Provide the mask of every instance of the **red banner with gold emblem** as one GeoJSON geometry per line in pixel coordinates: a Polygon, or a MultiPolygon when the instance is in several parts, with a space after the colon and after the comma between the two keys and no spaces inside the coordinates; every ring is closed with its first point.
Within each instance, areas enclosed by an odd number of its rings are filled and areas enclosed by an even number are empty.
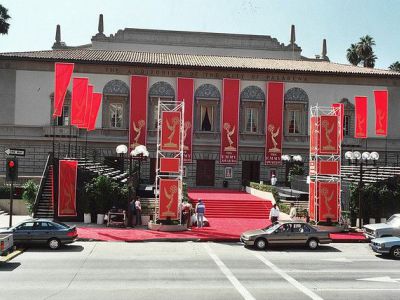
{"type": "Polygon", "coordinates": [[[59,174],[58,197],[58,216],[66,217],[67,216],[77,216],[76,205],[76,196],[77,174],[77,170],[78,162],[69,160],[59,160],[59,174]]]}
{"type": "Polygon", "coordinates": [[[93,92],[94,86],[89,84],[88,87],[87,99],[86,104],[86,108],[85,112],[84,123],[78,126],[78,128],[87,129],[88,129],[90,117],[92,106],[93,92]]]}
{"type": "Polygon", "coordinates": [[[84,124],[85,118],[88,89],[88,82],[89,82],[88,78],[73,78],[73,86],[71,104],[71,124],[78,127],[84,124]]]}
{"type": "Polygon", "coordinates": [[[220,160],[220,164],[236,164],[238,161],[238,145],[239,133],[238,135],[239,106],[240,80],[236,79],[223,79],[223,93],[222,108],[221,137],[220,160]]]}
{"type": "Polygon", "coordinates": [[[340,186],[339,182],[318,182],[318,195],[319,217],[319,221],[328,221],[329,218],[333,222],[338,221],[339,205],[339,196],[340,186]]]}
{"type": "Polygon", "coordinates": [[[375,92],[374,90],[375,104],[375,129],[376,135],[381,136],[387,136],[388,126],[388,91],[386,90],[376,90],[375,92]]]}
{"type": "Polygon", "coordinates": [[[161,157],[160,160],[160,172],[173,173],[179,173],[180,165],[180,159],[178,158],[173,158],[161,157]]]}
{"type": "Polygon", "coordinates": [[[310,119],[310,150],[311,154],[316,154],[318,151],[319,142],[318,144],[319,138],[318,134],[319,130],[318,128],[319,126],[319,118],[315,116],[312,116],[310,119]]]}
{"type": "Polygon", "coordinates": [[[178,101],[184,101],[184,124],[183,145],[184,154],[183,152],[184,162],[191,163],[192,161],[192,146],[193,124],[193,114],[194,92],[194,80],[191,78],[177,78],[177,87],[178,101]]]}
{"type": "Polygon", "coordinates": [[[159,196],[159,219],[162,220],[170,219],[173,220],[179,219],[178,202],[179,204],[179,190],[181,185],[180,180],[166,179],[160,179],[159,196]]]}
{"type": "Polygon", "coordinates": [[[342,103],[335,103],[330,106],[335,109],[335,115],[337,115],[339,119],[338,129],[340,141],[341,143],[343,140],[344,134],[343,130],[344,122],[344,104],[342,103]]]}
{"type": "Polygon", "coordinates": [[[73,71],[74,67],[74,63],[55,63],[55,69],[54,96],[53,117],[59,117],[62,115],[62,111],[65,97],[70,81],[73,71]]]}
{"type": "Polygon", "coordinates": [[[314,181],[310,181],[309,186],[309,216],[311,220],[315,220],[315,183],[314,181]]]}
{"type": "Polygon", "coordinates": [[[367,97],[363,96],[356,96],[355,99],[355,138],[367,138],[367,97]]]}
{"type": "Polygon", "coordinates": [[[283,126],[283,110],[284,88],[284,83],[278,82],[268,82],[267,85],[266,126],[266,137],[265,160],[265,165],[277,165],[281,163],[282,148],[283,126]]]}
{"type": "Polygon", "coordinates": [[[320,175],[338,175],[340,174],[340,170],[339,161],[318,161],[317,173],[320,175]]]}
{"type": "Polygon", "coordinates": [[[161,122],[162,126],[161,131],[161,143],[160,148],[162,151],[175,152],[180,152],[181,136],[181,113],[176,111],[163,111],[161,118],[162,118],[161,122]]]}
{"type": "Polygon", "coordinates": [[[329,116],[325,115],[320,117],[319,128],[319,149],[318,153],[324,155],[330,155],[339,153],[339,147],[338,116],[331,115],[329,116]]]}
{"type": "Polygon", "coordinates": [[[129,135],[129,140],[130,150],[132,150],[137,146],[142,145],[146,146],[147,130],[147,106],[148,98],[147,100],[148,88],[148,77],[144,76],[132,75],[130,81],[131,84],[130,89],[130,112],[129,135]]]}
{"type": "Polygon", "coordinates": [[[92,101],[89,119],[88,126],[88,131],[91,131],[95,129],[96,122],[98,114],[101,104],[102,98],[102,94],[100,93],[92,93],[92,101]]]}

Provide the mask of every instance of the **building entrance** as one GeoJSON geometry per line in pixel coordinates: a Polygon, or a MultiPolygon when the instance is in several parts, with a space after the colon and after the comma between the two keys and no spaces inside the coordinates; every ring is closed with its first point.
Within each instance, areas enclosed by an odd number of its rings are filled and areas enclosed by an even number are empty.
{"type": "Polygon", "coordinates": [[[243,161],[242,164],[242,183],[247,186],[248,186],[251,181],[254,182],[259,182],[260,178],[260,162],[258,161],[243,161]]]}
{"type": "Polygon", "coordinates": [[[196,185],[199,186],[214,186],[215,176],[215,161],[213,160],[197,160],[196,175],[196,185]]]}

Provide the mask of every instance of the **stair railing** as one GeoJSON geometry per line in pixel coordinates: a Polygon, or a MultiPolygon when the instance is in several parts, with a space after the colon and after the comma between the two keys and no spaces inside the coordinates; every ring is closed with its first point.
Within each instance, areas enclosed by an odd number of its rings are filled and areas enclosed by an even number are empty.
{"type": "Polygon", "coordinates": [[[49,152],[46,162],[41,179],[38,191],[36,195],[35,201],[33,207],[33,216],[35,216],[37,212],[37,210],[40,200],[42,196],[43,191],[46,181],[47,175],[48,177],[49,167],[50,166],[53,159],[53,154],[49,152]]]}

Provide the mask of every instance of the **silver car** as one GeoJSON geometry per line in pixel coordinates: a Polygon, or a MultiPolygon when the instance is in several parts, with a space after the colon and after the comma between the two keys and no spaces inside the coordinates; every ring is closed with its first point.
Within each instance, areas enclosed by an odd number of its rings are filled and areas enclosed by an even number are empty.
{"type": "Polygon", "coordinates": [[[318,248],[319,244],[327,244],[331,242],[329,232],[325,231],[320,231],[307,223],[303,222],[294,222],[290,221],[288,222],[278,222],[263,229],[259,229],[242,233],[240,240],[244,243],[245,246],[253,246],[260,250],[265,248],[269,245],[304,245],[313,250],[314,249],[318,248]]]}
{"type": "Polygon", "coordinates": [[[373,239],[383,237],[387,237],[396,236],[400,237],[400,214],[394,214],[388,219],[386,223],[382,223],[370,224],[363,226],[363,229],[365,237],[370,240],[373,239]]]}
{"type": "Polygon", "coordinates": [[[383,237],[385,238],[380,238],[374,239],[371,241],[370,246],[374,252],[382,254],[389,254],[395,259],[400,259],[400,238],[398,237],[383,237]]]}

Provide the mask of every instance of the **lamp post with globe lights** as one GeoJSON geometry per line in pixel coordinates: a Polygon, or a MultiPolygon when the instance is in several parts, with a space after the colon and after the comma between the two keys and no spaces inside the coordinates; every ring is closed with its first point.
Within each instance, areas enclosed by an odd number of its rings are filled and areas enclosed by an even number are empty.
{"type": "MultiPolygon", "coordinates": [[[[303,160],[302,156],[300,155],[288,155],[286,154],[281,156],[282,161],[285,163],[285,185],[287,186],[289,181],[288,178],[291,166],[294,164],[298,164],[302,162],[303,160]]],[[[291,198],[292,196],[292,180],[290,180],[290,184],[291,198]]]]}

